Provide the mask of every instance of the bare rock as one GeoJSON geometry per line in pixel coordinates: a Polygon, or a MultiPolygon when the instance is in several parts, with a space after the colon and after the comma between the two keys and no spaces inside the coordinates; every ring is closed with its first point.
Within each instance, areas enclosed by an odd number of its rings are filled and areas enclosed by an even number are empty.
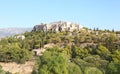
{"type": "Polygon", "coordinates": [[[48,31],[54,31],[58,32],[65,31],[70,31],[79,30],[83,27],[80,25],[75,23],[62,21],[57,21],[59,22],[53,22],[49,24],[46,24],[42,23],[39,25],[34,26],[33,31],[39,31],[37,30],[48,31]]]}

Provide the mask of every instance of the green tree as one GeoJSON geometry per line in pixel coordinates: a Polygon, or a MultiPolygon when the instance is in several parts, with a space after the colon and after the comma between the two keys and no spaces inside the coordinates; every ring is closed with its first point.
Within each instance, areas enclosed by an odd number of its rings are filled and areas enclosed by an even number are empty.
{"type": "Polygon", "coordinates": [[[102,71],[97,68],[93,67],[86,67],[84,71],[84,74],[103,74],[102,71]]]}
{"type": "Polygon", "coordinates": [[[120,50],[114,50],[111,55],[113,61],[118,63],[119,61],[120,63],[120,50]]]}
{"type": "Polygon", "coordinates": [[[68,68],[68,74],[83,74],[81,69],[80,68],[80,67],[73,63],[69,63],[68,68]]]}
{"type": "Polygon", "coordinates": [[[110,51],[104,46],[103,45],[99,45],[97,51],[96,49],[97,54],[98,54],[105,59],[109,59],[110,55],[110,51]]]}
{"type": "Polygon", "coordinates": [[[42,57],[41,55],[39,62],[40,60],[38,71],[39,74],[62,74],[60,73],[64,74],[67,74],[68,73],[67,66],[67,61],[65,57],[64,58],[63,54],[57,53],[59,51],[56,51],[56,47],[54,50],[54,48],[52,49],[48,49],[48,51],[46,51],[43,55],[42,57]]]}
{"type": "Polygon", "coordinates": [[[110,62],[106,71],[108,72],[105,74],[120,74],[120,63],[116,63],[112,62],[111,63],[110,62]]]}

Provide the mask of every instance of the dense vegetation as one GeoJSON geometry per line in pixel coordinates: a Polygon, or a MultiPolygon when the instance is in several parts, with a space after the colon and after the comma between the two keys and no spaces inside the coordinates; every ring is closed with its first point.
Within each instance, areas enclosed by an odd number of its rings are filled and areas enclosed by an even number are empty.
{"type": "Polygon", "coordinates": [[[91,30],[90,30],[86,28],[80,31],[75,31],[71,32],[67,31],[61,32],[45,32],[39,31],[27,32],[23,34],[25,37],[25,39],[16,38],[15,36],[2,39],[0,42],[0,61],[7,62],[12,62],[14,61],[19,63],[23,63],[26,61],[31,59],[33,54],[31,51],[34,49],[42,48],[45,44],[52,43],[54,43],[56,46],[52,48],[48,48],[44,53],[42,56],[38,56],[37,58],[36,65],[32,73],[35,74],[120,74],[119,69],[120,71],[120,32],[116,32],[107,30],[97,30],[99,29],[91,30]]]}
{"type": "Polygon", "coordinates": [[[25,61],[30,59],[31,57],[32,59],[32,52],[31,52],[26,48],[22,45],[24,41],[20,39],[17,39],[13,37],[8,37],[10,38],[5,38],[0,41],[0,61],[5,62],[14,62],[21,63],[25,63],[25,61]]]}

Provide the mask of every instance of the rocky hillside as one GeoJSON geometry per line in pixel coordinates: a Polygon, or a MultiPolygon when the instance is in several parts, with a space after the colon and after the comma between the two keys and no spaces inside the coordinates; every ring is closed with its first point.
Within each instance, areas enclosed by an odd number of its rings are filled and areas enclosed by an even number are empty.
{"type": "MultiPolygon", "coordinates": [[[[88,73],[95,74],[120,74],[120,31],[116,31],[104,30],[94,29],[94,30],[86,28],[82,28],[80,25],[62,21],[58,21],[60,22],[55,22],[48,24],[41,24],[34,27],[33,31],[29,32],[25,32],[24,34],[12,37],[2,38],[0,41],[0,60],[1,64],[0,70],[5,70],[5,72],[8,71],[14,73],[18,72],[20,74],[30,74],[28,73],[35,74],[90,74],[88,73]],[[26,64],[28,61],[32,61],[32,60],[36,62],[34,64],[34,62],[26,64]],[[20,38],[22,36],[25,38],[20,38]],[[54,31],[58,31],[59,32],[54,32],[54,31]],[[42,30],[44,31],[39,31],[42,30]],[[17,63],[19,64],[14,64],[17,63]]],[[[2,73],[0,72],[0,74],[4,74],[2,73]]]]}
{"type": "Polygon", "coordinates": [[[61,31],[70,31],[79,30],[83,27],[80,25],[75,23],[63,21],[56,21],[58,22],[53,22],[48,24],[42,23],[38,25],[34,26],[33,32],[34,31],[40,30],[47,31],[58,31],[56,32],[61,31]]]}
{"type": "Polygon", "coordinates": [[[30,32],[31,30],[31,28],[0,28],[0,38],[6,37],[7,36],[11,36],[16,34],[20,34],[26,32],[26,31],[30,32]]]}

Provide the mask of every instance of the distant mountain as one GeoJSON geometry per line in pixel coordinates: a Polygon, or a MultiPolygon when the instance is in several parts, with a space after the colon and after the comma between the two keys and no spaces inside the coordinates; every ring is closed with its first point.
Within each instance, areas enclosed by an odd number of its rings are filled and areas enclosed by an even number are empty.
{"type": "Polygon", "coordinates": [[[6,37],[7,36],[11,36],[16,34],[20,34],[25,32],[28,31],[29,32],[33,29],[31,28],[0,28],[0,38],[6,37]]]}

